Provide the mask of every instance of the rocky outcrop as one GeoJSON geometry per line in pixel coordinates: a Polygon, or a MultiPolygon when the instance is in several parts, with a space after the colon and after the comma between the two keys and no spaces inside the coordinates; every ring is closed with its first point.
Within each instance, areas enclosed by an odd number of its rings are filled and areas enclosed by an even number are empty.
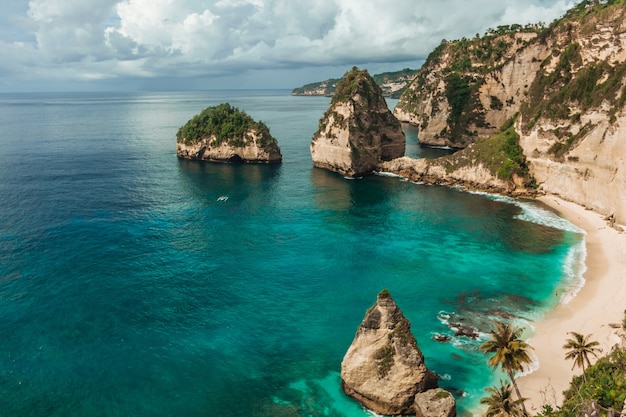
{"type": "Polygon", "coordinates": [[[472,190],[477,190],[501,194],[514,195],[526,195],[523,192],[518,194],[514,185],[495,176],[481,163],[474,165],[468,166],[452,171],[448,172],[445,164],[442,159],[435,160],[421,159],[417,159],[406,157],[402,157],[397,159],[379,164],[378,168],[381,172],[390,173],[409,179],[410,181],[428,184],[453,186],[457,186],[472,190]]]}
{"type": "Polygon", "coordinates": [[[177,154],[178,158],[225,162],[264,163],[274,163],[281,162],[282,156],[276,140],[271,135],[265,123],[255,121],[247,114],[226,103],[216,106],[207,108],[187,122],[177,133],[177,154]]]}
{"type": "Polygon", "coordinates": [[[354,68],[342,78],[327,110],[320,122],[318,131],[314,134],[310,147],[314,166],[338,172],[344,175],[353,177],[371,173],[379,162],[394,159],[404,155],[406,140],[399,121],[390,112],[380,89],[366,71],[354,68]]]}
{"type": "Polygon", "coordinates": [[[420,393],[415,396],[415,413],[416,417],[452,417],[456,416],[456,403],[454,398],[450,392],[449,392],[439,388],[420,393]]]}
{"type": "Polygon", "coordinates": [[[177,157],[185,159],[205,160],[213,162],[248,163],[277,163],[282,161],[282,156],[279,150],[270,150],[260,144],[259,136],[258,132],[253,131],[249,131],[245,133],[248,137],[247,143],[242,146],[237,146],[226,143],[215,144],[215,137],[206,137],[193,144],[187,145],[183,143],[177,144],[177,157]]]}
{"type": "MultiPolygon", "coordinates": [[[[367,312],[341,364],[342,387],[346,394],[353,397],[367,408],[379,414],[391,415],[416,413],[416,400],[423,416],[431,416],[430,410],[434,410],[441,403],[441,408],[445,408],[443,402],[449,405],[451,398],[454,410],[454,398],[441,389],[426,397],[417,395],[437,388],[437,376],[425,366],[424,358],[410,329],[410,324],[394,301],[388,291],[384,290],[378,295],[376,302],[367,312]],[[424,401],[429,398],[433,401],[424,401]]],[[[455,411],[450,411],[445,416],[453,416],[455,411]]]]}

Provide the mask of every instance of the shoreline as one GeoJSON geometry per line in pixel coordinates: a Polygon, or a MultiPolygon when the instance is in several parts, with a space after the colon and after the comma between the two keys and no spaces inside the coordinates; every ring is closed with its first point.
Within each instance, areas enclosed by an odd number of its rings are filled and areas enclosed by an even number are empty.
{"type": "MultiPolygon", "coordinates": [[[[539,320],[533,323],[534,331],[528,342],[534,348],[533,353],[537,368],[532,372],[518,378],[517,382],[523,396],[527,398],[526,405],[530,414],[538,414],[546,403],[554,408],[562,403],[563,397],[562,392],[567,389],[573,376],[582,374],[580,367],[572,369],[573,361],[565,359],[565,351],[562,347],[570,336],[568,333],[573,331],[585,335],[592,334],[591,339],[599,342],[602,351],[598,356],[605,356],[621,339],[614,325],[621,327],[626,307],[626,277],[622,277],[626,268],[626,235],[611,227],[602,215],[553,195],[538,197],[537,199],[585,232],[586,257],[585,261],[586,269],[583,275],[585,283],[575,297],[565,304],[561,303],[539,320]]],[[[594,364],[596,358],[591,358],[594,364]]]]}

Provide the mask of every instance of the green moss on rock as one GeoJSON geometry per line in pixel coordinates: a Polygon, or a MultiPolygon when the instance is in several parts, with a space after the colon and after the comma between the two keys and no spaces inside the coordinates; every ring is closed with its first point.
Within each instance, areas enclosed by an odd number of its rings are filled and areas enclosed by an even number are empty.
{"type": "Polygon", "coordinates": [[[387,345],[377,350],[374,354],[374,359],[376,360],[377,364],[378,373],[379,377],[384,378],[388,374],[392,367],[394,363],[394,359],[395,351],[393,346],[387,345]]]}

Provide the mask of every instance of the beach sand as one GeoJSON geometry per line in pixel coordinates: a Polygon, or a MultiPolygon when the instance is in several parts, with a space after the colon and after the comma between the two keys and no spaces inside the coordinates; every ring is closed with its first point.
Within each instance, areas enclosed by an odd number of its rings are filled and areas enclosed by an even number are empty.
{"type": "Polygon", "coordinates": [[[601,356],[609,352],[613,346],[621,342],[621,331],[611,326],[621,325],[626,307],[626,233],[620,233],[609,225],[604,216],[553,196],[539,198],[544,203],[558,212],[565,218],[586,232],[586,262],[587,269],[583,275],[586,281],[579,293],[568,304],[561,304],[539,321],[534,323],[535,331],[529,341],[538,362],[538,369],[530,374],[519,378],[518,382],[522,395],[528,399],[526,405],[530,414],[540,413],[543,404],[549,404],[554,407],[561,404],[563,398],[562,392],[568,388],[573,375],[581,374],[581,369],[577,368],[572,369],[573,361],[564,359],[565,351],[562,347],[571,336],[567,333],[573,331],[585,335],[592,334],[591,339],[599,342],[602,350],[601,356]]]}

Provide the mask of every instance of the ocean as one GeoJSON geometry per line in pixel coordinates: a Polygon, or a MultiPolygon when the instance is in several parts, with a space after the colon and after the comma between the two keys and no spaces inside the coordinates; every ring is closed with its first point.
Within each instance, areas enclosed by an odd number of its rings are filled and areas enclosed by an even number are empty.
{"type": "MultiPolygon", "coordinates": [[[[293,97],[281,90],[130,93],[0,94],[0,396],[0,416],[188,416],[366,416],[371,414],[340,391],[340,363],[365,313],[382,289],[388,289],[409,320],[428,367],[441,376],[440,385],[454,393],[461,416],[475,409],[486,388],[505,377],[488,369],[486,356],[477,350],[493,320],[505,317],[532,331],[531,322],[577,291],[584,268],[584,236],[575,227],[534,201],[513,199],[409,182],[382,174],[353,180],[311,166],[309,143],[330,100],[324,97],[293,97]],[[284,159],[281,165],[232,165],[179,160],[174,153],[177,128],[206,107],[227,101],[266,123],[279,142],[284,159]],[[458,323],[476,330],[478,339],[455,334],[458,323]]],[[[433,158],[449,151],[420,147],[415,129],[405,125],[408,156],[433,158]]]]}

